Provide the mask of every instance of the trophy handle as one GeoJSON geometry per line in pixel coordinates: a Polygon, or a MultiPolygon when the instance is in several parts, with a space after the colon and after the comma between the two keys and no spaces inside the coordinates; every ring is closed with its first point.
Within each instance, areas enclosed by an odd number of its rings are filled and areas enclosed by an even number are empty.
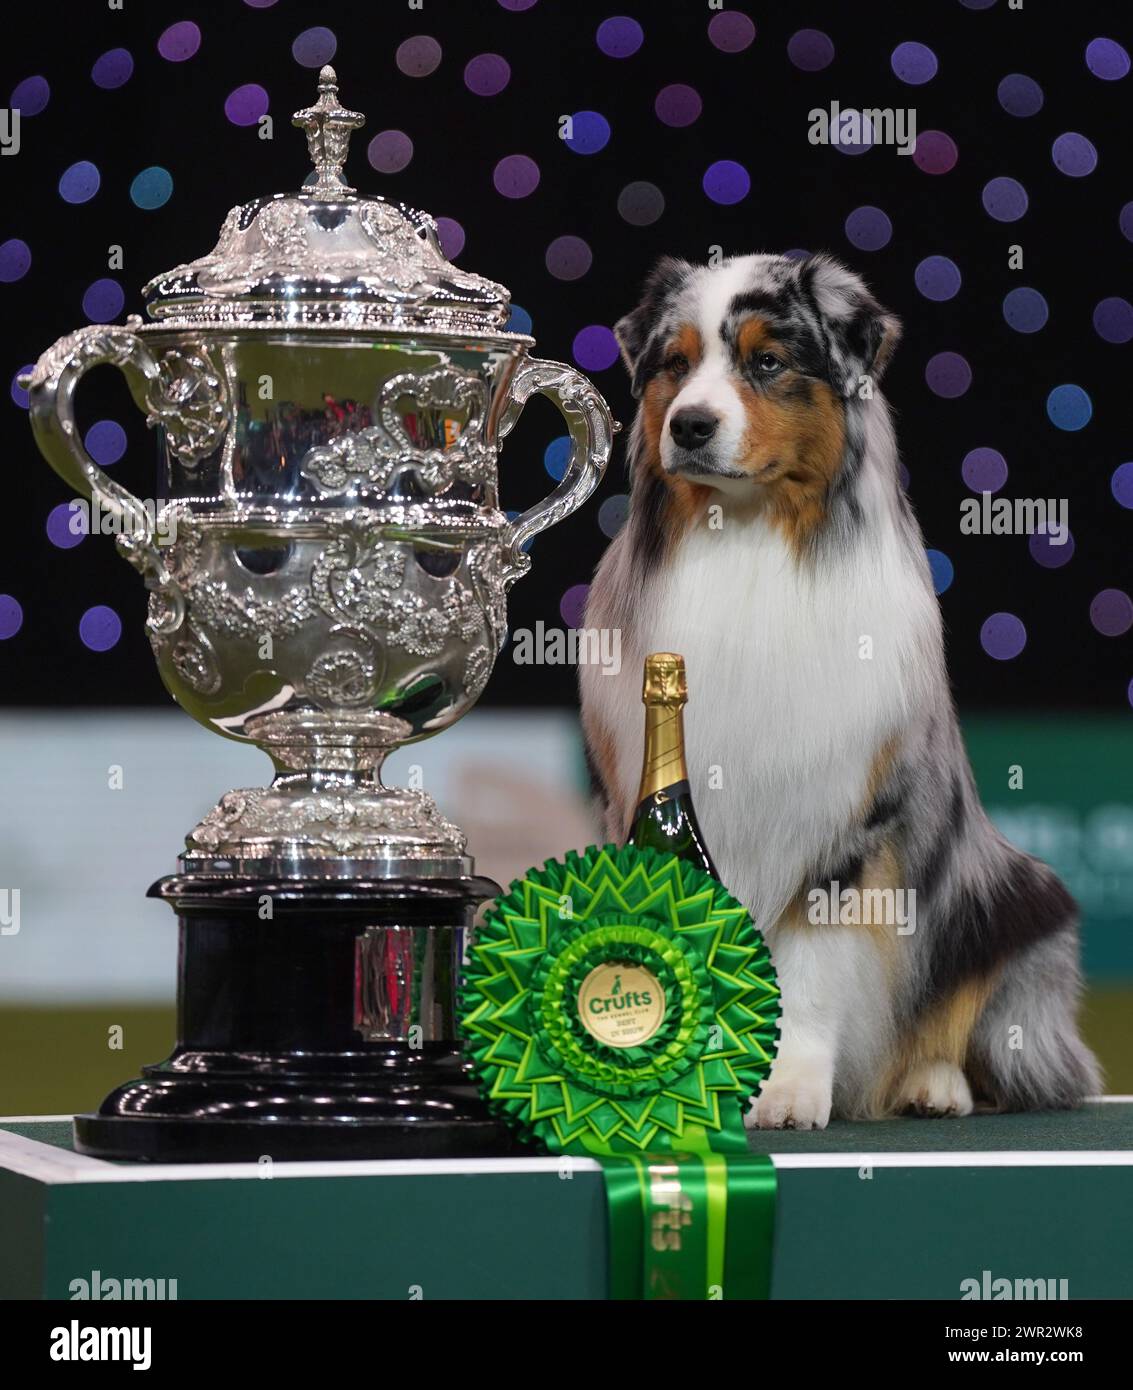
{"type": "Polygon", "coordinates": [[[527,400],[537,392],[554,401],[565,418],[572,443],[571,457],[562,479],[549,495],[520,515],[504,530],[502,576],[506,589],[529,570],[532,561],[522,548],[528,540],[572,513],[589,498],[603,477],[611,450],[613,435],[618,428],[603,397],[583,375],[566,364],[530,358],[521,363],[511,383],[508,405],[500,421],[499,435],[502,439],[513,426],[527,400]]]}
{"type": "Polygon", "coordinates": [[[30,376],[20,380],[29,393],[30,422],[39,448],[56,472],[77,492],[123,522],[117,541],[125,556],[141,570],[165,571],[155,543],[154,520],[142,501],[109,477],[83,448],[74,416],[73,399],[79,380],[93,367],[108,363],[121,368],[137,406],[148,414],[147,389],[159,376],[159,364],[133,328],[142,321],[133,315],[124,326],[90,325],[60,339],[40,357],[30,376]]]}

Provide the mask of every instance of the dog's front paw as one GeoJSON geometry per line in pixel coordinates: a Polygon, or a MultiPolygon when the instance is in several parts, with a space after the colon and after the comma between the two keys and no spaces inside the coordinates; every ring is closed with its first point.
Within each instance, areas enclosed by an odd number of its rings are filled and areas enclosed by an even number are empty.
{"type": "Polygon", "coordinates": [[[960,1068],[949,1062],[937,1061],[920,1064],[912,1069],[901,1086],[896,1109],[928,1117],[960,1116],[970,1114],[973,1109],[973,1100],[967,1080],[960,1068]]]}
{"type": "Polygon", "coordinates": [[[829,1121],[832,1101],[832,1089],[828,1074],[823,1070],[800,1067],[787,1069],[781,1067],[774,1070],[745,1115],[745,1126],[750,1129],[824,1129],[829,1121]]]}

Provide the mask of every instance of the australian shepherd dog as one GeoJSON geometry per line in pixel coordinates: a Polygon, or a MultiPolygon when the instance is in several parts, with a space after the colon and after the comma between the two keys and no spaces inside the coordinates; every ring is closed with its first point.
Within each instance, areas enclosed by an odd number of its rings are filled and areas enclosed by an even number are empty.
{"type": "Polygon", "coordinates": [[[705,268],[666,258],[649,277],[641,303],[615,327],[639,406],[629,445],[631,492],[628,520],[602,559],[590,591],[586,626],[622,630],[621,674],[582,667],[583,724],[610,840],[624,842],[637,795],[643,722],[639,676],[646,653],[670,649],[686,656],[690,694],[685,720],[689,774],[701,827],[724,884],[746,904],[770,944],[784,999],[779,1053],[746,1123],[765,1128],[823,1128],[830,1118],[968,1114],[976,1106],[1005,1110],[1071,1107],[1099,1088],[1097,1064],[1078,1036],[1075,1019],[1080,987],[1075,903],[1050,868],[1004,841],[981,807],[955,715],[944,660],[941,620],[921,532],[899,479],[896,435],[878,383],[901,330],[857,276],[826,255],[799,260],[758,253],[705,268]]]}

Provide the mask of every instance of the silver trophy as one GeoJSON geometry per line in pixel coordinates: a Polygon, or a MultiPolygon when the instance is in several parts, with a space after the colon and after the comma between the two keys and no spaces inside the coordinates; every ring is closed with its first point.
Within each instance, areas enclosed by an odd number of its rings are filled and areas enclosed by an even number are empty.
{"type": "MultiPolygon", "coordinates": [[[[287,902],[366,902],[370,914],[354,924],[354,1033],[373,1045],[373,999],[428,995],[435,985],[403,943],[360,946],[388,921],[375,908],[401,899],[380,884],[443,885],[475,882],[464,836],[422,791],[382,786],[379,769],[389,751],[447,729],[482,693],[506,633],[506,590],[530,568],[525,543],[581,506],[603,477],[615,427],[600,393],[573,367],[531,357],[532,338],[507,330],[509,291],[446,260],[431,217],[349,187],[343,173],[349,139],[364,117],[339,105],[334,71],[320,71],[318,102],[293,117],[306,134],[314,169],[299,192],[256,199],[229,211],[214,251],[152,279],[143,292],[149,320],[86,327],[61,339],[41,357],[29,379],[31,422],[41,451],[64,480],[118,520],[118,543],[149,589],[148,632],[163,681],[175,700],[206,728],[264,749],[277,770],[270,787],[229,791],[187,838],[179,876],[154,887],[188,921],[222,900],[235,915],[267,884],[287,902]],[[86,371],[105,362],[117,365],[162,444],[156,503],[144,503],[107,476],[83,449],[73,414],[73,392],[86,371]],[[548,497],[512,521],[499,508],[497,454],[525,403],[537,392],[555,401],[566,421],[573,448],[564,476],[548,497]]],[[[153,1096],[136,1094],[113,1114],[166,1115],[153,1096]]],[[[136,1153],[117,1141],[100,1146],[87,1134],[88,1149],[136,1153]]],[[[142,1156],[177,1151],[153,1139],[142,1156]]],[[[416,1013],[403,1008],[391,1037],[416,1013]]],[[[202,986],[182,976],[181,996],[202,986]]],[[[467,891],[458,919],[471,920],[467,891]]]]}

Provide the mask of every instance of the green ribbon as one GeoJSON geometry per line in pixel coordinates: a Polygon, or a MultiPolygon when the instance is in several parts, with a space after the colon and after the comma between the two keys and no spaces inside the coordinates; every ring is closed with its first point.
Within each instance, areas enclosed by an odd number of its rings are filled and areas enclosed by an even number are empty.
{"type": "Polygon", "coordinates": [[[460,1024],[473,1073],[489,1106],[525,1137],[556,1153],[588,1153],[603,1165],[609,1215],[612,1298],[766,1298],[769,1290],[775,1202],[775,1171],[769,1159],[748,1153],[742,1113],[769,1070],[777,1042],[779,995],[767,948],[745,909],[708,874],[668,853],[609,846],[548,863],[515,883],[486,916],[470,953],[461,998],[460,1024]]]}
{"type": "Polygon", "coordinates": [[[600,1158],[606,1185],[610,1248],[610,1297],[617,1300],[666,1299],[765,1299],[769,1296],[773,1246],[776,1182],[773,1163],[767,1156],[700,1153],[600,1158]]]}

